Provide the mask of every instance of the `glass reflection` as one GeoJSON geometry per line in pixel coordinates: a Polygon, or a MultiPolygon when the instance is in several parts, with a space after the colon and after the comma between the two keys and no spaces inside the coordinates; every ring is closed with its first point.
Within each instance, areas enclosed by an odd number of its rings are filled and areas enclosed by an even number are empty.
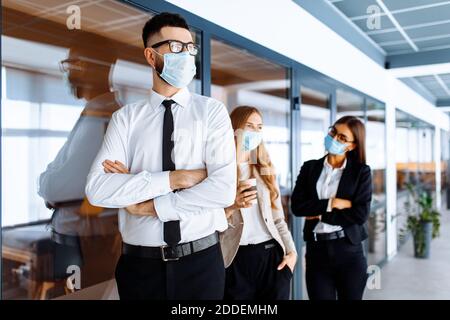
{"type": "Polygon", "coordinates": [[[329,95],[319,91],[303,86],[300,88],[301,96],[301,130],[300,134],[301,148],[301,161],[302,163],[308,160],[321,158],[325,155],[324,138],[331,124],[331,112],[329,106],[329,95]]]}
{"type": "Polygon", "coordinates": [[[290,109],[289,92],[289,82],[286,68],[256,56],[246,51],[236,48],[214,38],[211,42],[212,51],[211,70],[212,87],[211,92],[213,97],[225,103],[230,112],[236,107],[242,105],[256,106],[262,113],[264,123],[263,138],[270,157],[275,166],[285,214],[288,212],[288,205],[291,189],[290,175],[289,126],[290,109]]]}
{"type": "MultiPolygon", "coordinates": [[[[117,226],[117,210],[97,207],[90,204],[85,197],[84,190],[88,170],[99,148],[112,113],[125,104],[146,98],[152,85],[151,69],[144,60],[141,32],[150,15],[118,1],[79,1],[75,4],[80,8],[81,30],[68,28],[67,20],[70,15],[65,11],[74,1],[2,1],[2,184],[9,187],[2,189],[2,298],[7,299],[49,299],[73,293],[86,299],[107,299],[116,297],[111,282],[119,252],[121,241],[117,226]]],[[[191,91],[200,92],[200,54],[195,57],[199,72],[190,86],[191,91]]],[[[194,38],[197,44],[200,38],[196,32],[194,38]]]]}
{"type": "MultiPolygon", "coordinates": [[[[80,116],[65,143],[56,156],[39,178],[39,194],[45,202],[47,208],[53,211],[51,218],[51,232],[52,248],[50,252],[53,262],[49,269],[48,277],[50,281],[64,281],[67,277],[68,269],[74,266],[79,267],[81,279],[78,289],[87,287],[113,278],[115,266],[120,252],[121,241],[117,226],[117,210],[92,206],[84,195],[86,178],[92,163],[103,141],[103,137],[112,114],[122,106],[115,91],[111,91],[109,78],[117,57],[113,49],[100,52],[89,46],[78,45],[69,49],[68,58],[61,61],[60,66],[71,92],[75,98],[84,100],[85,104],[80,116]]],[[[77,32],[75,44],[94,43],[103,48],[111,47],[105,38],[88,33],[77,32]]],[[[70,278],[67,282],[76,284],[75,278],[70,278]]]]}

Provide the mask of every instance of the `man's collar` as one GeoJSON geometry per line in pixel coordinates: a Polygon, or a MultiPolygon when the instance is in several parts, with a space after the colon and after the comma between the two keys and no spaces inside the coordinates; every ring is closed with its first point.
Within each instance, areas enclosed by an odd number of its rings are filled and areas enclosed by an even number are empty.
{"type": "Polygon", "coordinates": [[[150,102],[151,106],[155,109],[161,105],[164,100],[172,100],[182,107],[187,107],[191,98],[191,94],[187,88],[183,88],[176,93],[176,94],[171,97],[166,97],[158,93],[153,90],[151,90],[150,98],[150,102]]]}

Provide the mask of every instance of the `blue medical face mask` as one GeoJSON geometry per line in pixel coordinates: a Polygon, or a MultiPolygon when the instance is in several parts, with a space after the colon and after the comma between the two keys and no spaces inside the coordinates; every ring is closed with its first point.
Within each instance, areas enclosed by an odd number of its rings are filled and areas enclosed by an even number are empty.
{"type": "Polygon", "coordinates": [[[187,51],[179,53],[170,53],[162,54],[154,50],[158,54],[163,56],[164,60],[164,64],[162,72],[159,74],[161,78],[174,87],[179,88],[183,88],[187,86],[192,80],[196,73],[195,57],[191,55],[187,51]]]}
{"type": "Polygon", "coordinates": [[[325,139],[324,140],[325,149],[331,154],[336,155],[343,155],[345,154],[347,145],[339,142],[331,137],[330,135],[326,135],[325,139]]]}
{"type": "Polygon", "coordinates": [[[244,151],[249,151],[253,150],[258,147],[262,140],[262,132],[261,132],[245,130],[243,131],[242,142],[244,151]]]}

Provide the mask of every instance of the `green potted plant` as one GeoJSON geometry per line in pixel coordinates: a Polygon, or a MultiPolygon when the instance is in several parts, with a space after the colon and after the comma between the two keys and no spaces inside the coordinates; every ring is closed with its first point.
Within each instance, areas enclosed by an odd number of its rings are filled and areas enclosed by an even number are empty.
{"type": "Polygon", "coordinates": [[[406,230],[412,233],[414,245],[414,254],[416,258],[429,258],[430,252],[431,240],[439,236],[440,222],[440,214],[434,208],[432,195],[424,190],[415,191],[413,184],[407,184],[407,188],[415,205],[414,208],[409,200],[405,204],[408,214],[406,224],[406,230]]]}

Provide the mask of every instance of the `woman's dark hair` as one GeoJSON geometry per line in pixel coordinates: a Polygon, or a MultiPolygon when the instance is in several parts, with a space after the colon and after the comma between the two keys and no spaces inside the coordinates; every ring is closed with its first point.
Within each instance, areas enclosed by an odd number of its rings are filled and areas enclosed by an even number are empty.
{"type": "Polygon", "coordinates": [[[188,24],[185,20],[181,15],[167,12],[163,12],[157,15],[156,15],[148,20],[145,25],[142,32],[142,38],[145,48],[147,47],[147,43],[149,38],[160,31],[164,27],[176,27],[183,28],[189,30],[188,24]]]}
{"type": "Polygon", "coordinates": [[[358,118],[353,116],[344,116],[335,122],[335,124],[342,124],[347,125],[354,137],[354,141],[353,143],[357,146],[353,150],[349,152],[349,156],[354,156],[359,163],[366,164],[366,158],[365,137],[366,135],[365,130],[365,126],[362,121],[358,118]]]}

